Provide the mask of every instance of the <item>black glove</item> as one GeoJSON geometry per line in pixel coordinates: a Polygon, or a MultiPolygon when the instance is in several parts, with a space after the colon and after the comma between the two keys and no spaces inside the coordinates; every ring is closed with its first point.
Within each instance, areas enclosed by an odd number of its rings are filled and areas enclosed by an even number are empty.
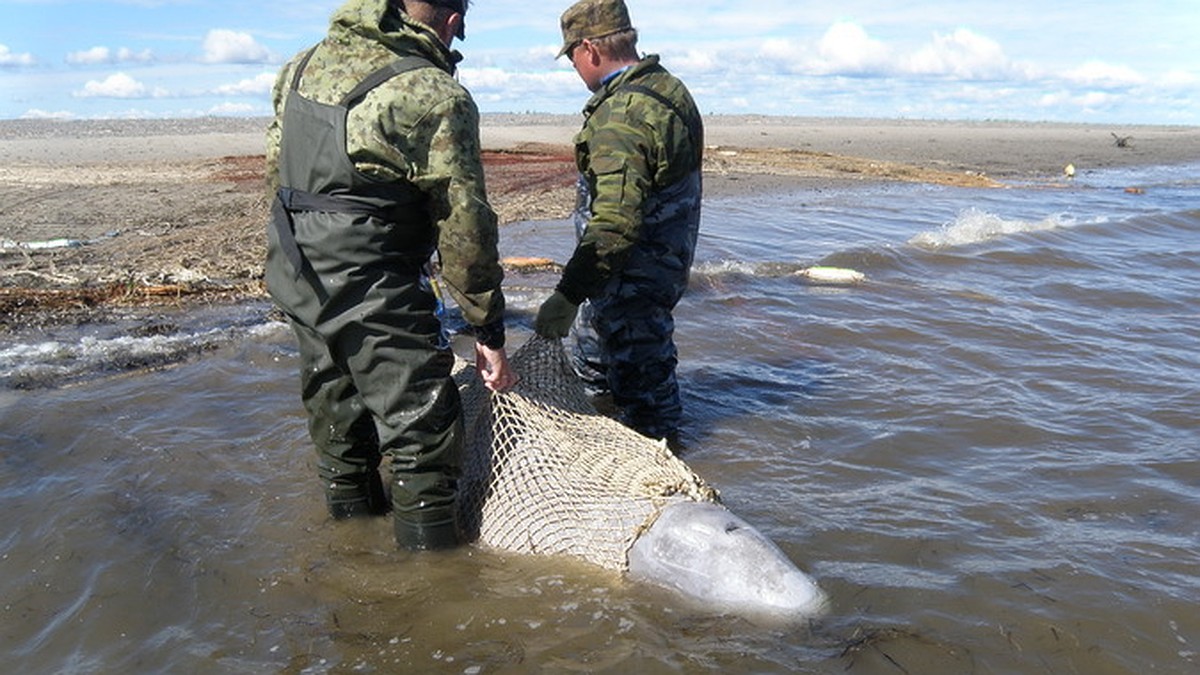
{"type": "Polygon", "coordinates": [[[540,307],[535,324],[535,330],[539,336],[553,339],[566,337],[575,319],[579,306],[571,301],[559,291],[555,291],[540,307]]]}

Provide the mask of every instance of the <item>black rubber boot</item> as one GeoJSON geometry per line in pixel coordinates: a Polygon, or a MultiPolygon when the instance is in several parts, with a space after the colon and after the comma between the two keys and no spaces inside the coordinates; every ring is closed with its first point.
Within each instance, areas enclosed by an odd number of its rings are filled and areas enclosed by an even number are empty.
{"type": "Polygon", "coordinates": [[[379,473],[375,471],[365,475],[361,480],[345,483],[332,483],[327,485],[325,493],[329,513],[336,521],[352,518],[378,516],[386,514],[390,508],[390,501],[386,493],[379,473]]]}
{"type": "Polygon", "coordinates": [[[401,549],[414,551],[448,549],[458,546],[463,540],[457,514],[458,482],[441,471],[394,471],[391,483],[391,500],[396,542],[401,549]]]}
{"type": "Polygon", "coordinates": [[[428,508],[405,513],[398,511],[393,514],[395,536],[397,544],[401,549],[412,551],[442,550],[458,547],[463,541],[456,514],[456,509],[452,508],[428,508]]]}

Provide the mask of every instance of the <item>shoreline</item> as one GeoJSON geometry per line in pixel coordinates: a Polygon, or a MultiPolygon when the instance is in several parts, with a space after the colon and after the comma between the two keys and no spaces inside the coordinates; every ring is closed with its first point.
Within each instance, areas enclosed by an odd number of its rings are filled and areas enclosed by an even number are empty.
{"type": "MultiPolygon", "coordinates": [[[[803,151],[980,173],[1002,178],[1043,174],[1073,163],[1080,169],[1200,162],[1200,126],[1164,125],[1119,125],[1049,122],[924,120],[912,119],[791,117],[750,115],[710,115],[706,117],[706,143],[710,149],[721,147],[803,151]],[[1118,147],[1118,139],[1126,139],[1126,146],[1118,147]]],[[[165,161],[189,161],[233,155],[261,155],[268,118],[193,118],[153,120],[0,120],[0,165],[29,164],[68,165],[165,161]]],[[[480,137],[485,150],[513,150],[527,144],[570,146],[581,120],[579,115],[521,114],[483,114],[480,137]]]]}
{"type": "MultiPolygon", "coordinates": [[[[0,121],[0,334],[30,328],[103,320],[115,307],[187,307],[192,305],[265,297],[261,282],[267,208],[263,179],[264,118],[201,118],[184,120],[0,121]],[[70,244],[34,250],[28,244],[52,241],[70,244]]],[[[1072,163],[1080,174],[1103,168],[1200,163],[1200,127],[1091,125],[1047,123],[926,121],[711,115],[706,120],[705,198],[741,197],[783,190],[833,190],[866,182],[918,182],[978,188],[1064,185],[1063,167],[1072,163]]],[[[573,205],[575,173],[571,142],[581,119],[576,115],[484,115],[481,133],[489,198],[503,223],[567,218],[573,205]]]]}

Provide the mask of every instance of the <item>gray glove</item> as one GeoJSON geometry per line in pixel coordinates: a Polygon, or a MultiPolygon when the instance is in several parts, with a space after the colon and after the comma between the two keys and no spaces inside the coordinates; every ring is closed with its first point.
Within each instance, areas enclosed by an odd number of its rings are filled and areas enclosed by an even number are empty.
{"type": "Polygon", "coordinates": [[[555,291],[540,307],[535,324],[535,330],[538,335],[547,338],[563,338],[567,336],[578,312],[579,306],[568,299],[560,291],[555,291]]]}

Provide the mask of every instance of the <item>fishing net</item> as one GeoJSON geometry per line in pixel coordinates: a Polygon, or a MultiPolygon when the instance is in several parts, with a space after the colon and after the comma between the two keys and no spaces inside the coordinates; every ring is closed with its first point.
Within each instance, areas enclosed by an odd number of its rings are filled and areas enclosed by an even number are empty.
{"type": "Polygon", "coordinates": [[[570,366],[560,341],[534,337],[513,354],[510,361],[522,379],[513,390],[499,394],[489,392],[466,362],[460,362],[455,377],[462,394],[467,433],[461,489],[464,529],[482,545],[519,553],[570,555],[613,570],[627,569],[627,553],[637,536],[651,525],[667,504],[682,500],[717,502],[718,493],[668,450],[664,442],[651,440],[598,413],[570,366]]]}

